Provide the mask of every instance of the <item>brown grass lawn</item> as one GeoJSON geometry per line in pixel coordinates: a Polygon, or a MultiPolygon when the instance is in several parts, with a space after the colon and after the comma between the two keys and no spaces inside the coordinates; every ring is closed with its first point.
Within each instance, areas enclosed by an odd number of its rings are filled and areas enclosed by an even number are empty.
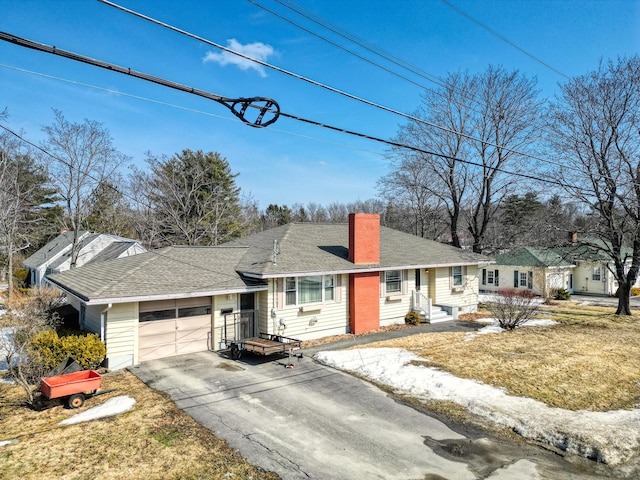
{"type": "Polygon", "coordinates": [[[210,479],[241,479],[270,480],[279,479],[277,475],[263,472],[249,464],[223,441],[214,436],[177,408],[167,396],[149,388],[126,370],[105,375],[102,389],[117,388],[116,392],[88,399],[83,407],[74,412],[59,405],[39,413],[21,405],[23,398],[20,390],[14,385],[0,384],[0,440],[19,439],[18,443],[0,447],[0,477],[5,480],[54,478],[59,479],[210,479]],[[134,397],[137,403],[132,411],[110,418],[64,427],[57,427],[58,422],[76,413],[100,404],[111,397],[124,394],[134,397]]]}
{"type": "MultiPolygon", "coordinates": [[[[38,413],[21,405],[23,399],[19,389],[12,385],[0,384],[0,440],[19,439],[17,443],[0,447],[0,476],[6,480],[51,478],[72,479],[223,479],[231,478],[265,480],[278,479],[278,475],[263,472],[250,465],[227,445],[178,409],[167,396],[147,387],[128,371],[104,375],[103,389],[117,388],[117,392],[89,399],[80,411],[97,405],[118,394],[131,395],[137,402],[133,411],[110,418],[66,427],[58,427],[56,423],[76,413],[59,405],[38,413]]],[[[553,327],[524,327],[508,333],[479,335],[468,341],[466,333],[432,333],[417,335],[365,346],[405,348],[425,358],[427,364],[447,371],[459,377],[476,379],[507,390],[510,394],[537,399],[551,406],[575,410],[604,411],[637,407],[640,401],[640,317],[615,317],[611,308],[581,307],[564,301],[560,306],[544,307],[544,317],[562,322],[553,327]]]]}
{"type": "Polygon", "coordinates": [[[613,308],[581,307],[567,301],[558,306],[543,308],[542,318],[549,318],[562,323],[551,327],[523,327],[511,332],[481,335],[466,341],[466,333],[429,333],[382,342],[367,346],[405,348],[427,359],[427,365],[443,369],[459,377],[479,380],[487,384],[504,388],[512,395],[530,397],[552,406],[573,410],[605,411],[638,407],[640,399],[640,316],[619,317],[612,314],[613,308]]]}

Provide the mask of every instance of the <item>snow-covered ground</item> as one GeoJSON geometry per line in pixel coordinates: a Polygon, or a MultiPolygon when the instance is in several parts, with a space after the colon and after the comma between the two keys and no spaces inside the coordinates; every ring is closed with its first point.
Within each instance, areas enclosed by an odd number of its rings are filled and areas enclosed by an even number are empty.
{"type": "MultiPolygon", "coordinates": [[[[420,365],[411,365],[412,360],[425,360],[403,349],[393,348],[363,348],[351,350],[320,352],[315,357],[318,361],[338,369],[352,372],[393,388],[396,392],[422,399],[449,401],[463,406],[473,413],[487,418],[500,425],[513,429],[524,437],[549,444],[564,450],[613,465],[625,462],[637,455],[640,447],[640,409],[603,412],[573,411],[549,407],[543,403],[532,399],[508,395],[505,391],[474,380],[461,379],[441,370],[420,365]]],[[[496,332],[495,326],[491,324],[490,330],[496,332]]]]}
{"type": "Polygon", "coordinates": [[[126,395],[122,395],[111,398],[102,404],[79,413],[58,423],[58,425],[65,426],[113,416],[132,410],[136,402],[133,398],[126,395]]]}

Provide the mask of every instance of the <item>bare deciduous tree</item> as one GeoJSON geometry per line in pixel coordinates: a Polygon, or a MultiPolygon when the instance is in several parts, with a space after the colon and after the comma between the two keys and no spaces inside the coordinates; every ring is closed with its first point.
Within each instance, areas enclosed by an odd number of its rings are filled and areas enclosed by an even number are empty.
{"type": "Polygon", "coordinates": [[[79,233],[85,226],[86,215],[88,214],[88,200],[96,187],[110,176],[129,159],[114,147],[109,131],[99,122],[86,120],[82,123],[73,123],[66,120],[60,111],[54,110],[55,118],[52,124],[42,128],[47,138],[42,144],[42,149],[49,153],[41,155],[42,162],[47,164],[52,183],[64,205],[65,216],[60,220],[63,226],[70,229],[73,233],[71,256],[71,267],[74,268],[77,262],[79,233]]]}
{"type": "Polygon", "coordinates": [[[640,267],[640,55],[629,58],[602,63],[596,71],[573,79],[564,85],[550,111],[553,129],[549,141],[565,165],[556,173],[567,186],[568,193],[578,201],[590,207],[597,221],[594,228],[584,232],[588,237],[581,243],[607,260],[619,286],[617,314],[631,315],[629,298],[631,288],[637,280],[640,267]]]}
{"type": "Polygon", "coordinates": [[[391,157],[396,161],[393,172],[382,180],[382,185],[404,184],[404,188],[411,188],[416,198],[420,189],[425,193],[420,203],[430,205],[431,209],[446,208],[452,244],[460,247],[459,225],[462,220],[473,238],[473,251],[482,252],[487,231],[502,201],[514,185],[514,178],[503,173],[506,166],[518,172],[518,165],[535,143],[542,102],[538,99],[535,80],[529,79],[516,71],[512,72],[490,66],[485,72],[474,76],[458,73],[450,74],[445,81],[445,87],[433,95],[424,95],[422,104],[414,116],[419,119],[402,127],[394,140],[423,151],[418,152],[400,148],[392,150],[391,157]]]}

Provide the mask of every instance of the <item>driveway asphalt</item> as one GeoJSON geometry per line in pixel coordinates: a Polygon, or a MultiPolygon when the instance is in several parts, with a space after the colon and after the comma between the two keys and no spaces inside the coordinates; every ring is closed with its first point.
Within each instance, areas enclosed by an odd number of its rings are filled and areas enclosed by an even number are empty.
{"type": "Polygon", "coordinates": [[[285,480],[312,479],[332,480],[377,479],[393,480],[444,479],[459,480],[485,478],[508,480],[546,478],[580,479],[601,478],[580,473],[558,456],[539,448],[488,437],[461,426],[450,426],[401,402],[391,394],[363,380],[319,364],[309,357],[314,351],[340,348],[423,331],[469,329],[473,327],[463,322],[449,322],[357,337],[353,340],[305,350],[303,358],[246,355],[237,362],[215,352],[205,352],[152,361],[134,367],[130,370],[152,388],[166,392],[180,408],[220,438],[224,439],[253,465],[278,474],[285,480]]]}

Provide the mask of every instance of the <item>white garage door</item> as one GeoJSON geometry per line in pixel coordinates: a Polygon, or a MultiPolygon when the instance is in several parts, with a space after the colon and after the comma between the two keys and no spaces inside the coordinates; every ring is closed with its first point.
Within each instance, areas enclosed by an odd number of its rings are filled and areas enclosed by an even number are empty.
{"type": "Polygon", "coordinates": [[[139,318],[139,362],[182,354],[209,350],[209,346],[212,322],[211,308],[212,304],[211,297],[173,300],[140,303],[139,318]]]}

